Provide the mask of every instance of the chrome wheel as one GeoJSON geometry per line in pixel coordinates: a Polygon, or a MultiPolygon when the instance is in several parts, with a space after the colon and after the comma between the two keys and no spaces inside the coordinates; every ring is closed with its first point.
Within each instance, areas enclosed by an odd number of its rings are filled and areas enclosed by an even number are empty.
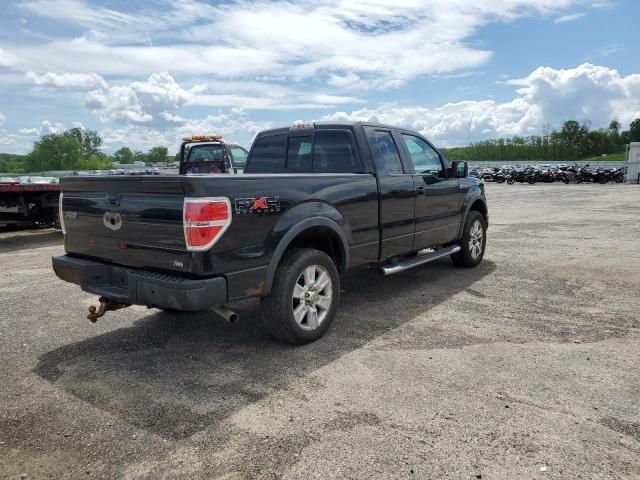
{"type": "Polygon", "coordinates": [[[484,233],[483,226],[479,220],[475,220],[471,227],[470,231],[469,242],[469,251],[473,259],[477,259],[481,255],[483,247],[484,233]]]}
{"type": "Polygon", "coordinates": [[[329,272],[323,267],[319,265],[310,265],[301,273],[294,287],[292,298],[292,309],[294,318],[297,324],[304,330],[314,330],[320,326],[329,312],[332,302],[333,295],[332,282],[329,272]]]}

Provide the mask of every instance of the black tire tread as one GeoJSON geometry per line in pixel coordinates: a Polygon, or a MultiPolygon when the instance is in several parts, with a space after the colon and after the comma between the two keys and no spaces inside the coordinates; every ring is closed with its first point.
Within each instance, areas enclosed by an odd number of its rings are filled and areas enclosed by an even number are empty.
{"type": "Polygon", "coordinates": [[[277,340],[291,344],[304,344],[314,341],[324,334],[331,324],[338,305],[340,288],[337,269],[332,259],[322,251],[309,248],[297,248],[286,252],[276,272],[270,294],[262,298],[261,308],[265,329],[277,340]],[[323,257],[328,266],[332,267],[333,295],[332,311],[328,315],[320,329],[308,335],[301,335],[288,320],[290,302],[288,286],[292,276],[298,277],[300,266],[314,258],[323,257]]]}
{"type": "Polygon", "coordinates": [[[475,260],[472,258],[469,251],[466,247],[469,242],[469,234],[471,226],[478,218],[481,221],[484,229],[484,245],[486,246],[487,239],[486,234],[487,227],[485,219],[481,212],[472,210],[468,214],[466,219],[462,236],[460,240],[461,244],[461,251],[451,255],[451,259],[456,266],[467,268],[471,268],[477,266],[482,260],[484,256],[484,249],[487,247],[483,247],[483,251],[479,259],[475,260]]]}

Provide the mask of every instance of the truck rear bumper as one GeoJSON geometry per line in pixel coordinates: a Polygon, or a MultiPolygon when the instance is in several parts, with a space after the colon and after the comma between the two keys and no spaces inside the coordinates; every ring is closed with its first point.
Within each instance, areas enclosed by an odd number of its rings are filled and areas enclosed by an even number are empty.
{"type": "Polygon", "coordinates": [[[219,277],[195,280],[151,271],[127,268],[65,255],[52,258],[53,269],[60,279],[79,285],[84,291],[105,297],[121,303],[143,305],[187,311],[199,311],[227,303],[227,283],[225,278],[219,277]]]}

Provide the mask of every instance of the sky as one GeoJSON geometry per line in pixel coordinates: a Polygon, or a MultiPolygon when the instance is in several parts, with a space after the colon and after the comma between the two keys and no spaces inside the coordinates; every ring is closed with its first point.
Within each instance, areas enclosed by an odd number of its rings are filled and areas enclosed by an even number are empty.
{"type": "Polygon", "coordinates": [[[163,144],[173,153],[184,135],[219,134],[248,147],[258,131],[299,121],[342,120],[378,121],[418,130],[440,147],[458,146],[493,137],[539,134],[567,119],[588,120],[593,128],[605,127],[615,118],[626,129],[631,120],[640,117],[640,60],[638,56],[640,0],[271,0],[206,1],[202,0],[3,0],[0,21],[0,153],[28,153],[39,136],[78,126],[100,131],[107,154],[125,145],[142,151],[163,144]]]}

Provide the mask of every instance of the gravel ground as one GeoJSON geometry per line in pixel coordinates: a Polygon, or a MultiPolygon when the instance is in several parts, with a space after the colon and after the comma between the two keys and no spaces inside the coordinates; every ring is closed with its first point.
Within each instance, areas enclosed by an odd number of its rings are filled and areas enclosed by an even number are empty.
{"type": "Polygon", "coordinates": [[[93,326],[84,317],[95,298],[54,278],[49,257],[63,252],[60,234],[48,231],[0,233],[0,478],[76,478],[175,479],[454,478],[459,479],[640,478],[640,249],[640,187],[609,185],[487,185],[492,221],[484,264],[473,270],[455,269],[447,259],[387,278],[367,270],[349,273],[344,280],[342,306],[328,335],[313,345],[294,348],[272,342],[259,326],[257,302],[240,303],[241,322],[230,326],[211,314],[176,315],[135,307],[112,313],[93,326]]]}

